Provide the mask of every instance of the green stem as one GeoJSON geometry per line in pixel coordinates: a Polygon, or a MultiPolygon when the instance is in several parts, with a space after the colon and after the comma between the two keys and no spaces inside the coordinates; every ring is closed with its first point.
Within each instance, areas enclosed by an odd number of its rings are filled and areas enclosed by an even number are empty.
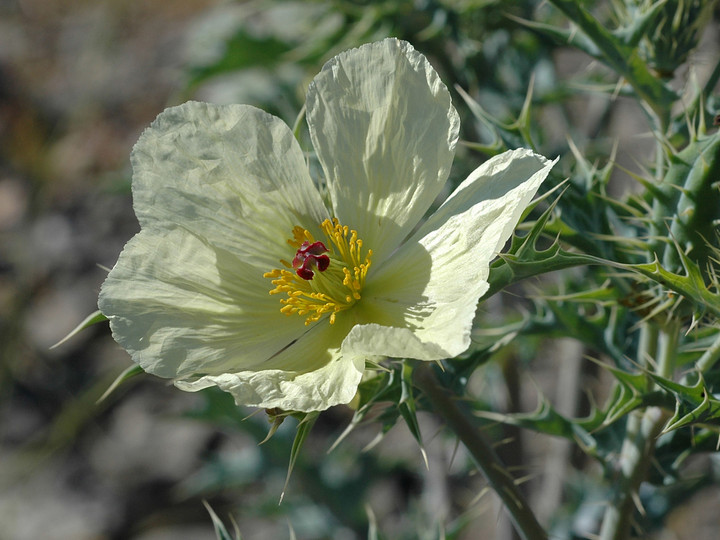
{"type": "Polygon", "coordinates": [[[450,395],[446,389],[440,385],[429,364],[422,364],[415,371],[415,383],[431,404],[437,414],[443,418],[449,428],[454,432],[467,448],[490,485],[503,502],[517,531],[524,540],[547,540],[547,534],[541,526],[510,475],[489,443],[456,398],[450,395]]]}
{"type": "Polygon", "coordinates": [[[720,358],[720,333],[715,340],[707,350],[705,351],[696,364],[697,369],[702,373],[704,373],[711,369],[720,358]]]}
{"type": "Polygon", "coordinates": [[[600,540],[625,540],[629,535],[632,514],[634,509],[634,501],[633,496],[646,475],[650,457],[654,451],[655,441],[668,417],[663,410],[657,407],[649,407],[644,413],[634,412],[628,418],[625,438],[618,463],[618,476],[615,494],[604,514],[602,526],[599,536],[600,540]]]}
{"type": "MultiPolygon", "coordinates": [[[[641,483],[645,479],[655,447],[655,442],[667,420],[668,412],[658,407],[649,407],[643,412],[637,411],[628,416],[625,438],[617,464],[614,494],[604,515],[599,538],[603,540],[623,540],[629,537],[631,519],[634,508],[634,496],[637,492],[641,483]]],[[[676,324],[670,324],[658,330],[649,322],[642,327],[638,357],[639,362],[645,366],[649,358],[656,358],[656,373],[663,377],[670,377],[674,370],[678,339],[680,335],[680,327],[676,324]]]]}
{"type": "Polygon", "coordinates": [[[658,375],[665,378],[670,378],[674,370],[678,344],[680,336],[680,325],[675,321],[668,324],[661,329],[659,333],[658,344],[658,358],[656,370],[658,375]]]}

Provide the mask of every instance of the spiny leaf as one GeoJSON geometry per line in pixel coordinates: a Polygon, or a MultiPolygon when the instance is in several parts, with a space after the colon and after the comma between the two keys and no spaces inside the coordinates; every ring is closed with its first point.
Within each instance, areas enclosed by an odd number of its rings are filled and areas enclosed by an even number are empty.
{"type": "Polygon", "coordinates": [[[290,478],[301,449],[316,420],[319,416],[319,412],[312,412],[304,415],[298,424],[296,434],[292,446],[289,464],[286,479],[280,499],[280,503],[282,503],[290,478]]]}
{"type": "Polygon", "coordinates": [[[600,287],[593,289],[588,289],[578,292],[553,295],[543,295],[542,298],[549,301],[584,303],[591,303],[599,305],[614,305],[617,300],[618,293],[611,288],[607,282],[600,287]]]}
{"type": "Polygon", "coordinates": [[[609,262],[595,256],[571,252],[562,249],[558,238],[548,247],[542,250],[537,247],[538,241],[545,232],[557,200],[533,223],[529,232],[524,236],[513,235],[508,253],[499,254],[499,260],[492,264],[489,279],[490,288],[484,297],[489,297],[509,285],[530,277],[557,270],[584,265],[610,264],[609,262]]]}
{"type": "Polygon", "coordinates": [[[607,158],[607,162],[604,167],[599,169],[597,164],[590,162],[580,150],[572,139],[568,138],[568,146],[575,159],[575,167],[581,178],[585,178],[585,188],[589,193],[595,189],[597,195],[604,195],[606,186],[615,167],[615,158],[617,151],[617,143],[613,147],[611,153],[607,158]]]}
{"type": "Polygon", "coordinates": [[[203,501],[203,504],[207,510],[211,517],[216,535],[218,540],[241,540],[241,536],[238,529],[237,525],[233,519],[234,530],[235,534],[235,539],[231,536],[224,524],[206,501],[203,501]]]}
{"type": "Polygon", "coordinates": [[[523,414],[505,414],[489,411],[475,411],[476,415],[483,418],[540,432],[548,435],[565,438],[577,443],[590,455],[594,455],[597,448],[597,443],[590,432],[598,428],[603,424],[604,416],[601,411],[595,409],[589,418],[574,420],[568,419],[556,411],[545,397],[541,397],[535,412],[523,414]]]}
{"type": "Polygon", "coordinates": [[[367,451],[379,443],[382,439],[397,422],[400,417],[404,419],[411,433],[418,443],[421,453],[426,464],[428,463],[416,414],[416,401],[413,393],[412,378],[412,366],[406,361],[392,365],[392,368],[376,378],[364,382],[359,386],[360,403],[349,425],[331,446],[330,452],[358,425],[362,422],[371,410],[378,410],[375,406],[378,402],[392,402],[394,406],[384,406],[379,415],[373,418],[374,422],[380,423],[381,429],[376,438],[362,450],[367,451]]]}
{"type": "Polygon", "coordinates": [[[133,364],[124,370],[113,382],[95,403],[100,403],[104,400],[123,383],[132,378],[138,375],[145,373],[143,369],[138,364],[133,364]]]}
{"type": "Polygon", "coordinates": [[[295,413],[276,408],[265,409],[265,412],[271,425],[265,438],[257,444],[262,445],[271,439],[288,416],[294,416],[299,413],[295,413]]]}
{"type": "Polygon", "coordinates": [[[668,154],[670,165],[659,184],[644,183],[647,195],[652,198],[652,206],[649,251],[655,254],[664,267],[673,272],[677,272],[682,264],[678,246],[690,258],[702,266],[708,262],[717,243],[718,225],[720,218],[720,190],[716,181],[720,170],[720,134],[695,139],[680,152],[668,154]]]}
{"type": "MultiPolygon", "coordinates": [[[[365,418],[378,401],[399,402],[401,393],[400,383],[401,377],[399,377],[396,369],[391,369],[361,383],[358,389],[360,400],[356,410],[350,423],[332,445],[328,452],[333,451],[365,418]]],[[[386,423],[382,432],[387,432],[397,419],[397,412],[389,413],[386,408],[379,420],[385,419],[386,423]]]]}
{"type": "MultiPolygon", "coordinates": [[[[628,323],[627,310],[616,305],[617,301],[609,300],[606,307],[599,301],[590,301],[590,310],[579,309],[577,303],[545,297],[533,298],[535,309],[531,312],[525,314],[522,320],[497,328],[474,330],[473,341],[477,343],[481,353],[485,350],[489,353],[520,336],[538,335],[547,338],[555,338],[568,337],[581,340],[589,346],[607,354],[619,363],[625,361],[626,337],[628,323]]],[[[618,292],[608,286],[608,295],[617,299],[618,292]]]]}
{"type": "Polygon", "coordinates": [[[532,29],[536,30],[540,33],[550,37],[557,43],[563,45],[570,45],[584,52],[594,58],[601,59],[601,51],[593,41],[585,34],[574,29],[567,29],[540,22],[525,19],[508,14],[509,18],[532,29]]]}
{"type": "Polygon", "coordinates": [[[600,258],[585,254],[569,252],[561,248],[559,242],[555,242],[552,246],[544,250],[535,251],[531,258],[522,258],[513,254],[499,254],[500,262],[493,264],[489,279],[490,286],[486,298],[511,284],[516,283],[525,279],[558,270],[587,265],[603,265],[608,263],[600,258]]]}
{"type": "Polygon", "coordinates": [[[620,338],[618,328],[622,328],[614,305],[602,310],[598,305],[597,313],[593,316],[578,310],[577,306],[562,302],[546,302],[547,307],[552,311],[556,321],[565,329],[567,337],[579,339],[583,342],[609,354],[615,361],[621,361],[623,357],[623,347],[619,346],[618,342],[620,338]]]}
{"type": "Polygon", "coordinates": [[[95,324],[101,322],[109,320],[98,310],[89,315],[80,323],[68,334],[63,338],[59,341],[50,347],[51,350],[63,344],[76,335],[81,331],[86,328],[95,324]]]}
{"type": "Polygon", "coordinates": [[[686,273],[682,275],[678,275],[663,268],[657,259],[653,263],[630,265],[629,268],[655,281],[668,289],[681,295],[692,303],[697,317],[702,317],[707,311],[718,317],[720,316],[720,293],[717,289],[713,292],[705,284],[702,273],[697,264],[686,256],[680,249],[679,254],[686,273]]]}
{"type": "MultiPolygon", "coordinates": [[[[704,429],[700,427],[694,427],[694,429],[681,431],[676,430],[668,433],[665,438],[660,440],[658,446],[658,451],[663,452],[665,446],[671,446],[666,452],[671,460],[668,468],[673,471],[679,471],[684,462],[692,455],[699,453],[717,452],[720,448],[720,435],[717,428],[713,429],[704,429]],[[679,443],[675,442],[679,439],[679,443]]],[[[662,459],[662,455],[657,457],[662,459]]]]}
{"type": "Polygon", "coordinates": [[[720,400],[713,397],[703,377],[699,372],[696,384],[686,385],[662,377],[650,372],[651,377],[659,386],[672,394],[676,399],[676,405],[674,414],[664,428],[663,432],[668,432],[692,424],[720,423],[720,400]]]}
{"type": "Polygon", "coordinates": [[[616,381],[611,394],[607,401],[608,406],[605,412],[604,425],[610,425],[632,411],[640,407],[643,403],[640,393],[636,391],[633,387],[627,385],[620,381],[616,381]]]}
{"type": "Polygon", "coordinates": [[[628,45],[601,25],[577,0],[550,0],[552,4],[562,11],[595,45],[602,52],[597,58],[613,69],[631,85],[640,98],[647,102],[661,120],[664,125],[668,125],[670,106],[676,99],[676,94],[658,78],[654,76],[638,53],[637,49],[628,45]]]}
{"type": "Polygon", "coordinates": [[[500,135],[498,130],[502,128],[500,124],[483,109],[479,103],[475,100],[461,87],[456,85],[456,89],[468,106],[471,112],[475,117],[493,136],[493,140],[488,144],[465,142],[463,144],[473,149],[484,153],[493,156],[502,152],[508,149],[507,144],[500,135]]]}
{"type": "Polygon", "coordinates": [[[493,139],[490,144],[464,142],[466,146],[490,155],[494,155],[510,148],[525,147],[535,148],[530,132],[532,95],[535,78],[531,78],[523,105],[517,119],[511,123],[503,122],[489,113],[461,87],[455,86],[458,92],[465,101],[473,115],[492,135],[493,139]]]}
{"type": "Polygon", "coordinates": [[[654,228],[651,234],[659,237],[665,235],[667,230],[665,220],[676,214],[677,205],[680,195],[682,186],[684,185],[692,167],[692,163],[697,159],[697,145],[691,144],[680,152],[668,154],[669,166],[659,184],[636,177],[641,182],[653,201],[653,208],[652,212],[654,223],[654,228]]]}
{"type": "Polygon", "coordinates": [[[656,18],[663,8],[666,0],[660,0],[651,6],[639,10],[635,10],[628,19],[629,24],[613,32],[614,35],[621,39],[624,44],[631,47],[636,47],[647,33],[651,26],[656,22],[656,18]]]}
{"type": "Polygon", "coordinates": [[[540,398],[538,406],[534,412],[521,414],[504,414],[488,411],[475,411],[476,416],[567,439],[576,443],[589,455],[604,461],[612,450],[599,443],[597,434],[633,410],[644,406],[661,404],[672,406],[659,392],[648,391],[648,379],[644,373],[632,374],[613,367],[601,364],[616,377],[616,382],[604,409],[593,407],[588,417],[577,419],[570,419],[558,413],[544,397],[540,398]]]}
{"type": "Polygon", "coordinates": [[[633,373],[598,362],[597,363],[612,374],[615,378],[618,381],[632,390],[637,393],[643,393],[647,391],[649,386],[646,376],[642,373],[633,373]]]}
{"type": "Polygon", "coordinates": [[[615,383],[610,396],[606,402],[606,407],[603,412],[604,416],[602,427],[607,426],[615,422],[637,408],[648,405],[661,403],[663,397],[651,391],[646,373],[633,373],[590,359],[612,374],[615,379],[615,383]]]}
{"type": "Polygon", "coordinates": [[[398,406],[399,411],[406,423],[411,433],[417,442],[419,446],[423,459],[427,468],[429,468],[427,455],[423,444],[419,425],[417,420],[415,402],[413,393],[412,374],[412,367],[408,362],[403,362],[402,370],[401,389],[401,397],[398,406]]]}
{"type": "MultiPolygon", "coordinates": [[[[695,94],[692,100],[688,100],[686,105],[680,109],[671,126],[670,133],[673,140],[678,139],[681,141],[686,141],[692,137],[694,133],[704,134],[706,130],[705,126],[712,125],[715,114],[714,109],[706,106],[711,100],[720,77],[720,59],[718,59],[710,75],[702,88],[695,88],[695,94]]],[[[694,86],[690,86],[691,91],[694,86]]]]}

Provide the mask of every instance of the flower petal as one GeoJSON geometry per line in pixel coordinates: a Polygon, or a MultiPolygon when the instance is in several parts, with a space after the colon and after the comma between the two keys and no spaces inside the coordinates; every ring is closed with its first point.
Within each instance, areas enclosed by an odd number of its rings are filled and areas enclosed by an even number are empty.
{"type": "Polygon", "coordinates": [[[169,230],[143,229],[126,246],[102,287],[99,298],[99,309],[109,318],[114,339],[129,352],[135,362],[149,372],[163,377],[174,378],[198,374],[218,374],[226,371],[274,369],[300,370],[318,367],[331,358],[318,353],[311,363],[301,358],[281,364],[276,358],[278,352],[308,331],[302,317],[282,315],[278,298],[269,294],[271,283],[252,267],[248,268],[235,254],[208,245],[206,241],[182,229],[169,230]]]}
{"type": "Polygon", "coordinates": [[[459,120],[448,91],[426,59],[408,43],[394,39],[387,39],[340,54],[328,62],[310,85],[307,97],[307,115],[310,134],[327,181],[335,216],[344,224],[355,230],[373,252],[374,265],[381,262],[395,249],[422,217],[440,191],[449,173],[458,136],[459,120]]]}
{"type": "Polygon", "coordinates": [[[134,207],[143,230],[128,243],[103,286],[99,300],[100,309],[110,320],[114,337],[146,371],[173,378],[197,374],[216,374],[228,371],[269,369],[308,370],[320,367],[331,358],[318,353],[311,362],[301,359],[281,365],[275,354],[307,332],[302,317],[287,317],[280,312],[279,297],[268,294],[273,285],[262,274],[280,266],[280,258],[291,259],[294,251],[286,244],[296,224],[312,229],[328,215],[311,180],[302,153],[289,128],[278,119],[252,107],[189,103],[165,111],[141,137],[132,153],[134,207]]]}
{"type": "Polygon", "coordinates": [[[234,255],[209,246],[183,229],[160,232],[145,228],[129,242],[102,287],[99,302],[100,309],[108,316],[114,337],[146,371],[164,377],[176,379],[176,386],[186,390],[197,390],[215,384],[233,394],[238,403],[303,411],[320,410],[336,404],[350,402],[357,388],[364,365],[364,358],[339,354],[340,345],[354,321],[340,316],[332,326],[325,319],[307,328],[302,317],[282,315],[277,298],[268,294],[269,281],[255,272],[245,272],[241,262],[234,255]]]}
{"type": "Polygon", "coordinates": [[[488,161],[470,175],[427,222],[380,268],[368,276],[361,307],[364,319],[388,327],[380,333],[375,325],[359,325],[353,328],[343,344],[342,353],[396,356],[432,360],[455,356],[465,351],[470,343],[470,332],[478,300],[488,288],[489,264],[506,242],[524,210],[555,163],[527,150],[522,149],[504,153],[488,161]]]}
{"type": "Polygon", "coordinates": [[[142,228],[185,228],[215,247],[239,254],[247,264],[266,271],[276,267],[280,258],[291,258],[286,242],[296,224],[311,228],[329,216],[309,175],[303,154],[290,129],[280,120],[256,108],[243,105],[218,106],[194,101],[164,111],[142,135],[132,151],[134,208],[142,228]]]}
{"type": "Polygon", "coordinates": [[[303,357],[314,353],[314,342],[321,341],[335,342],[335,347],[328,352],[332,358],[317,369],[304,372],[297,372],[274,369],[266,369],[262,371],[242,371],[202,377],[196,380],[176,381],[176,386],[182,390],[195,391],[214,385],[232,394],[237,404],[267,408],[280,408],[284,410],[305,412],[324,410],[331,406],[350,402],[356,393],[364,369],[365,359],[360,356],[340,355],[339,344],[347,332],[346,328],[337,328],[333,325],[312,327],[318,329],[317,335],[301,339],[294,345],[295,349],[290,354],[303,357]]]}

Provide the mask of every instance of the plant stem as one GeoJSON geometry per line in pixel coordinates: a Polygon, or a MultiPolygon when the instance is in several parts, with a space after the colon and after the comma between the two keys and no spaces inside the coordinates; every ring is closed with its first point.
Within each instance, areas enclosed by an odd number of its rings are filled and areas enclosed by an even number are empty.
{"type": "Polygon", "coordinates": [[[421,364],[415,371],[415,383],[432,405],[436,413],[441,416],[466,447],[471,454],[490,485],[503,502],[517,531],[524,540],[547,540],[547,534],[541,526],[510,475],[489,443],[456,398],[450,396],[446,389],[440,385],[429,364],[421,364]]]}
{"type": "Polygon", "coordinates": [[[649,407],[644,413],[634,412],[628,418],[625,438],[618,464],[620,478],[618,480],[614,498],[605,512],[599,538],[603,540],[624,540],[628,538],[634,505],[634,495],[647,472],[650,457],[654,451],[656,437],[658,436],[667,417],[663,410],[657,407],[649,407]]]}
{"type": "MultiPolygon", "coordinates": [[[[655,449],[655,442],[667,420],[668,412],[658,407],[648,407],[644,412],[638,411],[631,413],[628,418],[625,437],[617,465],[617,476],[613,498],[605,512],[599,536],[600,540],[623,540],[629,537],[631,519],[634,508],[634,497],[641,483],[645,479],[650,461],[655,449]]],[[[656,373],[663,377],[671,377],[674,367],[680,329],[677,324],[669,324],[658,331],[651,322],[643,325],[637,360],[646,365],[649,358],[656,358],[656,373]]]]}
{"type": "Polygon", "coordinates": [[[720,333],[712,344],[703,354],[696,364],[697,369],[702,373],[704,373],[711,369],[720,358],[720,333]]]}

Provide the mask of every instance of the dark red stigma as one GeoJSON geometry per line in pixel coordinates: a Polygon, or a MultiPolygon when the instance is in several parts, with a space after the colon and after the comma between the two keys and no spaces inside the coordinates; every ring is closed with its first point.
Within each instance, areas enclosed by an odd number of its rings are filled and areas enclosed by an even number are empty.
{"type": "Polygon", "coordinates": [[[311,244],[306,240],[297,251],[292,263],[293,268],[295,269],[298,276],[306,280],[312,280],[314,275],[314,268],[321,272],[325,271],[329,267],[330,260],[328,256],[323,254],[329,251],[323,243],[318,241],[311,244]]]}

